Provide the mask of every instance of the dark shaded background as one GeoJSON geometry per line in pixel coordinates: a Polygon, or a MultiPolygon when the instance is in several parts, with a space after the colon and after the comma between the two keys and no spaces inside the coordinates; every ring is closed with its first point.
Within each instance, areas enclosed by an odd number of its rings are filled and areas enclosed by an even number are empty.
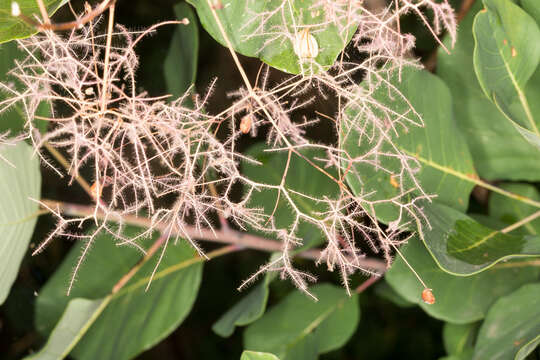
{"type": "MultiPolygon", "coordinates": [[[[267,259],[267,254],[248,250],[213,260],[206,264],[200,291],[192,312],[180,327],[157,346],[140,355],[138,359],[183,359],[187,360],[226,359],[239,359],[242,349],[242,330],[237,330],[231,338],[224,339],[211,332],[211,325],[231,306],[242,297],[236,290],[238,284],[267,259]]],[[[400,308],[375,294],[375,287],[371,287],[360,296],[361,318],[357,331],[344,348],[322,356],[322,360],[368,359],[372,360],[387,359],[436,359],[444,355],[441,337],[442,323],[428,316],[419,308],[400,308]]],[[[6,303],[0,307],[0,359],[17,359],[41,346],[43,341],[33,329],[33,305],[35,297],[72,245],[68,240],[55,240],[40,256],[32,257],[27,254],[20,271],[19,276],[6,303]]],[[[227,50],[217,43],[200,28],[199,68],[196,87],[198,92],[204,93],[211,80],[217,76],[218,82],[207,108],[210,113],[217,113],[228,105],[227,92],[241,87],[241,80],[227,50]]],[[[138,46],[141,64],[138,73],[138,83],[152,95],[161,95],[167,92],[161,65],[167,53],[174,28],[167,25],[138,46]]],[[[174,18],[173,5],[179,1],[171,0],[119,0],[116,21],[132,29],[142,29],[158,22],[174,18]]],[[[76,186],[69,187],[66,181],[59,179],[47,169],[42,169],[43,177],[42,197],[83,203],[89,201],[86,194],[76,186]]],[[[435,42],[414,17],[403,19],[404,30],[417,34],[417,51],[420,56],[427,57],[435,50],[435,42]]],[[[33,243],[39,243],[53,227],[53,218],[43,215],[39,220],[33,238],[33,243]]],[[[269,305],[275,304],[293,288],[289,283],[276,281],[271,286],[269,305]]],[[[332,132],[323,124],[310,134],[315,140],[325,142],[332,140],[332,132]]],[[[312,263],[306,262],[300,266],[319,274],[319,281],[329,280],[338,284],[339,280],[333,275],[315,268],[312,263]]],[[[259,60],[241,57],[250,78],[254,78],[260,66],[259,60]]],[[[317,110],[327,114],[333,114],[335,103],[321,101],[317,103],[317,110]]],[[[70,13],[65,11],[58,14],[59,18],[68,18],[70,13]]],[[[285,75],[276,71],[271,75],[277,79],[285,75]]],[[[77,10],[82,2],[72,1],[77,10]]],[[[364,280],[358,276],[353,280],[358,283],[364,280]]],[[[453,4],[458,5],[461,0],[455,0],[453,4]]],[[[350,56],[359,56],[351,52],[350,56]]]]}

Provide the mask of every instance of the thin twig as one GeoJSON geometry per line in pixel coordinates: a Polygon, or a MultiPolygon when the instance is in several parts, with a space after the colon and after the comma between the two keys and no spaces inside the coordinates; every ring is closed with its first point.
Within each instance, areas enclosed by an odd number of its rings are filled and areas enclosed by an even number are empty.
{"type": "Polygon", "coordinates": [[[502,233],[508,233],[532,221],[540,217],[540,210],[530,215],[511,225],[499,231],[502,233]]]}
{"type": "Polygon", "coordinates": [[[43,2],[43,0],[37,0],[37,2],[41,15],[43,19],[44,24],[50,24],[51,22],[47,12],[47,10],[43,2]]]}
{"type": "Polygon", "coordinates": [[[160,236],[148,250],[146,254],[140,260],[136,265],[131,268],[129,272],[124,275],[114,286],[112,290],[113,295],[115,293],[125,285],[136,273],[140,269],[156,252],[163,244],[166,239],[166,236],[163,232],[160,236]]]}
{"type": "Polygon", "coordinates": [[[108,85],[110,52],[112,38],[112,34],[114,25],[114,11],[115,7],[113,3],[109,8],[109,18],[107,31],[106,46],[104,60],[103,79],[101,93],[101,109],[103,113],[106,108],[106,103],[108,95],[108,85]]]}
{"type": "Polygon", "coordinates": [[[111,6],[115,4],[116,0],[105,0],[93,9],[80,18],[74,21],[62,23],[53,23],[55,24],[47,23],[38,25],[37,28],[40,31],[50,30],[54,31],[58,31],[69,30],[83,27],[86,23],[90,22],[100,15],[105,11],[111,6]]]}
{"type": "Polygon", "coordinates": [[[373,284],[378,281],[381,277],[379,276],[372,276],[357,287],[354,292],[358,294],[362,293],[364,291],[373,284]]]}
{"type": "MultiPolygon", "coordinates": [[[[47,142],[44,142],[44,146],[48,151],[65,169],[70,174],[70,167],[69,163],[66,159],[57,149],[52,146],[47,142]]],[[[91,198],[94,198],[94,194],[88,182],[78,174],[74,174],[74,178],[91,198]]]]}
{"type": "MultiPolygon", "coordinates": [[[[241,247],[269,252],[282,251],[283,246],[281,242],[234,230],[215,230],[193,227],[195,226],[184,225],[183,232],[190,237],[197,240],[228,244],[233,244],[241,247]]],[[[68,216],[93,216],[95,213],[98,218],[105,219],[105,215],[102,211],[95,212],[95,207],[61,202],[52,200],[42,199],[42,203],[52,209],[56,209],[64,214],[68,216]]],[[[381,274],[385,272],[387,268],[385,262],[381,260],[373,258],[360,259],[360,266],[372,269],[381,274]]],[[[151,219],[133,216],[123,216],[122,220],[127,224],[148,228],[152,226],[151,219]]],[[[296,255],[302,258],[313,260],[319,260],[321,251],[314,249],[308,249],[296,255]]],[[[153,226],[160,231],[164,231],[166,226],[159,224],[153,226]]],[[[173,231],[170,236],[176,235],[173,231]]]]}

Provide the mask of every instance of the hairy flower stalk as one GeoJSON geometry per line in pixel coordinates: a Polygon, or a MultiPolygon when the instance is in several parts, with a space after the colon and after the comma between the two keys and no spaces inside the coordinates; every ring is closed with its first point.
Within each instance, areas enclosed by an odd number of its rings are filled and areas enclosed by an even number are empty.
{"type": "Polygon", "coordinates": [[[455,16],[446,2],[397,0],[379,9],[368,8],[361,0],[318,1],[311,10],[325,12],[325,23],[307,28],[298,23],[288,23],[291,0],[285,0],[273,10],[254,14],[253,23],[261,24],[248,37],[268,35],[264,22],[274,17],[282,18],[284,22],[273,27],[271,41],[309,41],[295,46],[304,55],[297,61],[319,71],[307,71],[271,85],[266,72],[255,89],[249,84],[231,93],[232,105],[216,116],[203,110],[211,95],[197,97],[193,107],[185,106],[186,98],[151,97],[137,89],[136,74],[138,63],[135,47],[141,38],[157,28],[135,33],[117,24],[105,34],[98,32],[97,19],[62,34],[48,30],[17,43],[27,55],[9,74],[24,86],[16,88],[8,83],[0,85],[3,92],[9,95],[0,105],[3,112],[17,103],[22,104],[26,118],[26,137],[31,140],[43,163],[61,173],[42,151],[46,144],[67,154],[70,176],[74,178],[91,170],[95,211],[93,216],[67,218],[57,209],[49,208],[59,219],[57,227],[34,252],[40,252],[55,237],[69,237],[85,241],[86,245],[75,270],[75,274],[99,232],[106,231],[121,245],[132,246],[145,253],[143,241],[159,228],[164,238],[161,257],[169,244],[186,238],[202,257],[205,251],[185,228],[214,229],[216,215],[244,230],[255,229],[283,241],[282,255],[274,258],[247,280],[246,285],[264,271],[277,271],[305,292],[315,277],[295,268],[292,260],[295,250],[304,243],[297,233],[301,223],[308,223],[317,228],[327,241],[318,262],[326,264],[329,270],[339,270],[348,292],[350,275],[359,271],[374,275],[374,270],[362,267],[363,243],[373,251],[382,252],[388,263],[392,261],[393,250],[409,238],[402,231],[411,229],[411,221],[420,227],[427,222],[422,211],[422,202],[430,199],[415,178],[421,164],[394,145],[395,138],[410,127],[423,126],[422,118],[389,80],[404,66],[420,66],[408,57],[414,43],[413,37],[399,31],[399,17],[409,12],[416,13],[436,37],[445,28],[455,38],[455,16]],[[237,152],[236,141],[242,136],[256,136],[260,128],[266,128],[268,151],[285,153],[289,157],[280,184],[264,184],[246,177],[240,170],[241,162],[257,162],[237,152]],[[337,25],[345,38],[358,27],[351,43],[368,57],[359,63],[340,60],[328,71],[322,71],[312,55],[315,47],[311,36],[329,23],[337,25]],[[291,157],[298,157],[331,179],[338,190],[335,197],[318,197],[291,189],[286,185],[291,157]],[[372,188],[353,193],[344,182],[347,175],[362,180],[361,166],[369,166],[393,176],[400,191],[398,196],[376,201],[372,188]],[[276,202],[285,202],[294,214],[291,225],[285,228],[276,226],[273,216],[250,204],[252,195],[261,191],[272,191],[278,194],[276,202]],[[301,123],[290,117],[319,97],[336,96],[341,105],[332,121],[305,112],[301,123]],[[318,144],[309,139],[310,129],[323,121],[331,121],[339,139],[335,144],[318,144]],[[133,238],[123,237],[123,217],[134,215],[152,218],[149,228],[133,238]],[[379,203],[388,203],[399,209],[399,216],[385,228],[378,223],[375,209],[379,203]],[[356,134],[358,144],[368,144],[369,151],[353,156],[344,149],[342,141],[352,133],[356,134]],[[400,111],[378,102],[374,94],[382,89],[409,106],[400,111]],[[326,210],[306,213],[299,204],[300,199],[312,200],[326,210]],[[73,232],[73,227],[92,222],[96,230],[84,235],[73,232]],[[383,159],[396,160],[402,170],[396,174],[383,166],[383,159]],[[224,139],[215,137],[216,128],[227,125],[230,134],[224,139]],[[231,190],[237,183],[243,185],[244,195],[235,200],[231,190]],[[431,9],[435,15],[432,27],[422,12],[425,7],[431,9]],[[48,122],[48,131],[41,135],[35,125],[38,120],[48,122]],[[48,104],[50,115],[37,114],[40,103],[48,104]],[[307,157],[309,151],[315,151],[321,156],[307,157]],[[306,98],[306,90],[318,94],[306,98]]]}

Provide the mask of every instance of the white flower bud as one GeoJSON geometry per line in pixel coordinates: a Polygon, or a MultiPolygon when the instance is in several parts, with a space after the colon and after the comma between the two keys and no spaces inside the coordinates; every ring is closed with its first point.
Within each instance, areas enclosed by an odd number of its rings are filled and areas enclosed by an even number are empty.
{"type": "Polygon", "coordinates": [[[314,36],[309,33],[309,28],[305,28],[296,35],[294,47],[294,52],[298,55],[300,59],[313,58],[317,57],[319,49],[318,44],[314,36]]]}
{"type": "Polygon", "coordinates": [[[12,16],[17,17],[22,14],[21,13],[21,12],[19,4],[15,1],[14,0],[11,4],[11,12],[12,16]]]}

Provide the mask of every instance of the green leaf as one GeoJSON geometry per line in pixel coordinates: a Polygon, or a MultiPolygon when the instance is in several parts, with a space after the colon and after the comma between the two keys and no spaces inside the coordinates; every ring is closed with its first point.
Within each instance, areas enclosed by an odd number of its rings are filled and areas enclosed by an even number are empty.
{"type": "MultiPolygon", "coordinates": [[[[189,313],[196,298],[202,275],[202,265],[200,257],[194,257],[194,251],[187,243],[183,242],[176,245],[169,245],[149,289],[145,291],[151,273],[157,260],[157,256],[146,262],[131,280],[118,292],[112,295],[110,302],[74,349],[72,354],[78,359],[129,359],[159,342],[177,327],[189,313]]],[[[78,274],[78,281],[72,291],[72,297],[83,297],[89,299],[98,299],[108,294],[113,286],[141,257],[139,253],[131,248],[116,246],[108,235],[99,235],[78,274]]],[[[66,287],[71,274],[71,270],[84,244],[74,247],[38,296],[36,308],[36,328],[42,332],[47,332],[58,319],[70,298],[65,296],[66,287]]],[[[130,236],[136,233],[138,229],[127,227],[125,236],[130,236]]]]}
{"type": "Polygon", "coordinates": [[[269,291],[267,284],[263,282],[250,291],[251,292],[230,309],[212,326],[212,330],[217,334],[223,337],[229,337],[233,333],[236,326],[241,326],[249,324],[255,320],[262,316],[266,307],[269,291]]]}
{"type": "Polygon", "coordinates": [[[56,325],[43,349],[37,353],[25,358],[25,360],[51,360],[64,359],[69,353],[78,340],[81,332],[87,324],[90,319],[98,313],[101,307],[108,304],[102,299],[92,300],[76,298],[71,300],[57,325],[56,325]]]}
{"type": "Polygon", "coordinates": [[[409,301],[419,304],[428,314],[438,319],[453,323],[462,324],[473,322],[482,319],[486,314],[489,308],[498,298],[511,292],[526,283],[535,281],[540,273],[540,268],[526,262],[510,261],[503,264],[498,264],[483,272],[469,277],[455,276],[449,274],[440,269],[418,238],[414,236],[400,251],[410,264],[432,290],[437,301],[432,305],[425,304],[421,299],[423,287],[401,258],[397,256],[392,266],[385,276],[388,283],[402,296],[409,301]]]}
{"type": "Polygon", "coordinates": [[[268,353],[249,351],[244,351],[241,356],[240,360],[279,360],[279,358],[272,354],[268,353]]]}
{"type": "MultiPolygon", "coordinates": [[[[8,42],[0,45],[0,82],[4,83],[9,82],[8,73],[15,65],[15,60],[19,60],[24,58],[24,53],[17,48],[16,42],[8,42]]],[[[13,108],[0,114],[0,134],[9,130],[11,134],[15,134],[23,129],[25,123],[23,110],[18,105],[14,105],[13,108]]],[[[0,93],[0,101],[6,99],[5,90],[0,93]]]]}
{"type": "Polygon", "coordinates": [[[4,302],[18,273],[19,267],[26,252],[37,220],[38,205],[36,201],[31,201],[40,199],[41,179],[38,160],[30,146],[23,142],[19,142],[14,146],[4,145],[0,147],[0,205],[0,231],[2,235],[0,239],[0,305],[4,302]]]}
{"type": "MultiPolygon", "coordinates": [[[[508,198],[496,193],[491,193],[489,201],[489,211],[490,215],[504,224],[511,225],[523,219],[540,209],[514,199],[508,198]]],[[[540,194],[534,186],[527,184],[515,184],[503,184],[499,187],[514,194],[540,202],[540,194]]],[[[540,235],[540,219],[536,219],[511,232],[513,234],[521,234],[540,235]]]]}
{"type": "MultiPolygon", "coordinates": [[[[409,105],[402,98],[389,93],[388,89],[382,85],[375,92],[374,99],[400,114],[406,112],[411,105],[423,118],[425,127],[410,126],[407,132],[402,133],[398,136],[393,135],[393,142],[400,151],[415,157],[421,164],[421,169],[415,176],[425,192],[429,194],[438,194],[434,201],[451,206],[461,211],[466,211],[473,184],[470,179],[476,176],[469,151],[464,139],[458,131],[454,122],[450,92],[442,80],[426,71],[419,71],[408,68],[402,70],[402,82],[398,83],[396,74],[391,82],[411,104],[409,105]]],[[[362,188],[367,192],[376,191],[371,200],[381,200],[393,198],[401,193],[400,187],[392,183],[392,177],[387,172],[379,171],[370,164],[354,165],[354,170],[349,172],[346,179],[354,193],[360,193],[362,188]]],[[[352,131],[344,138],[343,147],[352,158],[361,156],[370,151],[372,147],[368,141],[362,141],[359,146],[359,133],[352,131]]],[[[394,204],[386,203],[374,207],[379,220],[388,223],[395,220],[399,214],[399,210],[394,204]]],[[[381,157],[381,166],[398,174],[402,171],[402,166],[399,160],[393,157],[381,157]]],[[[358,113],[350,108],[347,115],[353,119],[358,113]]],[[[381,151],[396,152],[386,144],[381,151]]],[[[413,187],[412,182],[402,185],[406,189],[413,187]]]]}
{"type": "Polygon", "coordinates": [[[312,355],[306,355],[306,351],[315,346],[319,355],[343,346],[355,331],[359,318],[358,295],[348,297],[342,288],[327,284],[319,284],[310,289],[317,298],[317,302],[298,291],[294,291],[281,302],[269,310],[258,320],[249,326],[244,333],[244,347],[253,350],[270,352],[283,359],[293,360],[300,358],[291,354],[299,352],[303,353],[302,358],[312,358],[312,355]]]}
{"type": "MultiPolygon", "coordinates": [[[[460,23],[458,29],[458,39],[456,44],[449,55],[440,47],[438,54],[437,73],[447,84],[452,94],[456,122],[461,130],[468,144],[474,161],[474,165],[480,177],[492,180],[496,179],[525,180],[533,181],[540,180],[540,163],[537,148],[525,140],[490,100],[486,97],[481,88],[474,72],[473,62],[474,42],[472,31],[472,27],[474,16],[482,7],[482,1],[476,1],[466,16],[460,23]]],[[[527,86],[526,94],[529,99],[539,98],[532,93],[534,89],[540,89],[540,80],[530,80],[527,86]]],[[[449,48],[451,44],[451,38],[447,37],[444,42],[449,48]]],[[[532,109],[535,114],[539,112],[532,109]]]]}
{"type": "MultiPolygon", "coordinates": [[[[285,184],[285,188],[310,196],[318,198],[326,197],[332,199],[339,195],[339,187],[333,180],[296,155],[292,153],[285,184]]],[[[262,163],[261,165],[245,164],[242,169],[244,174],[250,179],[257,182],[274,185],[279,185],[287,163],[287,152],[265,152],[265,144],[255,144],[244,154],[262,163]]],[[[304,242],[303,246],[294,251],[298,252],[317,245],[325,241],[322,232],[315,226],[302,220],[299,224],[297,234],[304,242]]],[[[272,215],[279,191],[272,189],[264,189],[259,192],[254,192],[251,197],[250,206],[263,208],[266,215],[272,215]]],[[[276,228],[287,229],[293,225],[296,215],[282,193],[274,215],[276,228]]],[[[291,197],[301,212],[317,217],[316,213],[327,210],[324,204],[316,202],[303,196],[290,192],[291,197]]],[[[315,162],[317,157],[324,158],[324,153],[313,150],[301,152],[306,157],[315,162]]]]}
{"type": "Polygon", "coordinates": [[[218,321],[212,326],[212,330],[217,334],[223,337],[228,337],[232,335],[236,326],[244,326],[249,324],[260,318],[264,314],[269,294],[269,285],[277,273],[267,273],[265,276],[263,281],[249,292],[250,293],[237,303],[218,319],[218,321]]]}
{"type": "Polygon", "coordinates": [[[514,359],[517,360],[523,360],[536,349],[540,343],[540,335],[538,335],[538,336],[522,346],[516,355],[514,359]]]}
{"type": "MultiPolygon", "coordinates": [[[[77,263],[85,244],[81,243],[75,244],[51,277],[40,291],[36,301],[36,329],[43,335],[48,335],[57,323],[69,302],[73,298],[99,299],[107,296],[117,281],[135,265],[141,257],[141,253],[132,247],[118,247],[107,233],[102,232],[96,236],[90,252],[85,259],[83,265],[77,275],[77,280],[71,290],[70,297],[66,295],[69,283],[72,276],[73,267],[77,263]],[[98,268],[100,276],[95,276],[98,268]]],[[[129,226],[124,231],[124,236],[131,237],[136,235],[141,229],[129,226]]]]}
{"type": "Polygon", "coordinates": [[[526,12],[531,16],[534,18],[538,25],[540,25],[540,3],[536,0],[521,0],[521,5],[526,12]]]}
{"type": "MultiPolygon", "coordinates": [[[[23,38],[29,37],[37,32],[34,27],[31,27],[20,19],[11,15],[11,7],[12,1],[6,0],[0,1],[0,43],[23,38]]],[[[30,18],[36,15],[41,17],[37,1],[33,0],[17,0],[22,14],[30,18]]],[[[43,0],[43,2],[47,8],[50,16],[61,6],[68,2],[67,0],[43,0]]]]}
{"type": "MultiPolygon", "coordinates": [[[[15,61],[20,61],[24,60],[27,54],[18,48],[16,42],[0,43],[0,82],[6,84],[13,83],[15,89],[22,90],[20,83],[8,75],[9,71],[16,66],[15,61]]],[[[6,111],[0,113],[0,133],[8,131],[13,135],[18,134],[24,128],[26,120],[26,116],[20,103],[16,103],[6,111]]],[[[41,102],[35,114],[44,117],[50,117],[50,107],[45,102],[41,102]]],[[[34,119],[34,126],[38,128],[43,134],[46,130],[48,123],[46,120],[34,119]]],[[[0,92],[0,101],[6,99],[11,95],[4,90],[0,92]]]]}
{"type": "Polygon", "coordinates": [[[164,73],[168,91],[176,98],[181,97],[191,85],[195,83],[197,69],[199,45],[198,23],[192,8],[184,2],[176,4],[174,8],[176,18],[179,20],[186,18],[190,21],[188,25],[181,24],[177,25],[166,57],[163,66],[164,73]]]}
{"type": "Polygon", "coordinates": [[[450,355],[458,355],[463,353],[469,349],[472,349],[474,341],[478,328],[478,324],[476,323],[459,324],[445,323],[443,329],[443,341],[446,352],[450,355]]]}
{"type": "Polygon", "coordinates": [[[480,329],[474,353],[473,360],[492,360],[516,358],[521,359],[534,349],[534,346],[538,344],[538,337],[540,333],[540,290],[540,283],[526,284],[514,292],[499,299],[490,309],[480,329]],[[523,352],[519,352],[524,347],[523,352]]]}
{"type": "Polygon", "coordinates": [[[319,352],[319,344],[318,340],[319,336],[313,333],[309,333],[301,339],[295,343],[290,346],[287,350],[287,352],[284,356],[284,360],[317,360],[319,352]]]}
{"type": "MultiPolygon", "coordinates": [[[[352,37],[357,26],[351,25],[344,29],[338,29],[345,26],[345,20],[337,26],[333,23],[325,20],[326,11],[317,0],[308,0],[288,2],[286,7],[281,0],[256,1],[244,0],[219,0],[220,5],[216,12],[231,43],[234,50],[246,56],[257,57],[269,65],[282,71],[295,74],[302,72],[302,67],[299,59],[294,50],[295,33],[299,33],[305,27],[310,27],[310,33],[317,41],[319,52],[314,60],[314,64],[305,64],[304,69],[312,68],[314,72],[330,67],[352,37]],[[297,26],[295,30],[293,23],[297,26]]],[[[188,0],[196,9],[202,25],[212,37],[226,47],[226,43],[220,31],[207,0],[188,0]]]]}
{"type": "Polygon", "coordinates": [[[473,27],[473,32],[475,40],[474,59],[474,66],[477,77],[484,92],[498,107],[520,134],[528,141],[540,149],[540,133],[539,126],[535,120],[529,106],[525,92],[525,86],[537,68],[540,61],[540,29],[534,20],[518,6],[507,0],[482,0],[486,8],[476,16],[473,27]]]}
{"type": "Polygon", "coordinates": [[[375,287],[375,293],[381,297],[386,299],[390,301],[396,305],[403,308],[407,308],[417,305],[413,302],[410,302],[399,294],[385,281],[378,283],[375,287]]]}
{"type": "Polygon", "coordinates": [[[484,271],[500,261],[520,257],[533,257],[540,256],[540,236],[524,235],[510,235],[487,227],[474,220],[470,217],[451,208],[442,205],[432,204],[423,208],[430,223],[431,229],[424,232],[423,237],[424,242],[439,266],[445,271],[457,275],[467,276],[484,271]]]}

